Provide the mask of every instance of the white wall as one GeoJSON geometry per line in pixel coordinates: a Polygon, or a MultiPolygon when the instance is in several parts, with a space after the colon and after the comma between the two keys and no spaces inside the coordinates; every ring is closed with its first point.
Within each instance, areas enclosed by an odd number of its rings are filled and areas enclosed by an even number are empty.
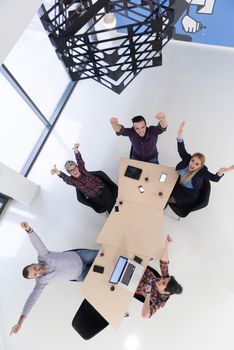
{"type": "Polygon", "coordinates": [[[172,297],[164,308],[150,320],[143,320],[140,315],[141,304],[134,301],[130,309],[131,317],[124,320],[117,332],[110,327],[88,342],[83,341],[72,329],[71,320],[82,299],[78,284],[68,282],[49,286],[27,319],[19,335],[9,338],[9,330],[17,320],[25,300],[33,286],[33,281],[25,281],[20,274],[22,267],[37,258],[27,238],[19,227],[19,223],[24,217],[35,227],[49,249],[58,251],[78,247],[97,247],[95,240],[105,220],[105,216],[96,214],[90,209],[77,203],[74,189],[66,185],[59,179],[50,175],[50,170],[54,163],[61,169],[66,159],[73,159],[72,147],[75,142],[80,142],[82,154],[89,170],[104,169],[115,181],[118,176],[118,158],[129,154],[130,145],[128,140],[114,135],[109,122],[110,116],[117,116],[123,124],[130,125],[130,118],[137,114],[143,114],[150,125],[154,123],[154,115],[159,111],[166,111],[169,123],[168,131],[160,137],[158,145],[161,163],[175,165],[179,159],[176,149],[176,135],[179,122],[184,119],[186,123],[184,135],[187,147],[190,152],[202,151],[207,157],[207,164],[210,170],[215,172],[220,166],[232,164],[234,160],[233,116],[234,76],[233,63],[234,51],[229,49],[171,42],[165,49],[163,56],[163,66],[142,72],[120,96],[91,80],[79,83],[30,174],[30,180],[39,183],[42,189],[28,211],[18,203],[14,203],[0,223],[0,280],[5,281],[0,287],[0,324],[7,350],[29,350],[77,348],[83,350],[106,349],[110,347],[114,350],[142,350],[149,347],[166,350],[211,350],[233,350],[234,296],[233,265],[234,237],[233,232],[234,222],[233,209],[234,187],[234,173],[226,174],[219,184],[213,183],[209,207],[193,214],[178,222],[165,216],[165,234],[170,233],[174,240],[170,255],[170,271],[184,287],[184,295],[172,297]],[[125,344],[131,339],[137,344],[129,347],[125,344]]]}
{"type": "Polygon", "coordinates": [[[37,11],[41,4],[43,0],[1,0],[0,5],[0,40],[1,44],[0,55],[0,64],[2,64],[12,48],[19,38],[37,11]]]}
{"type": "Polygon", "coordinates": [[[0,348],[1,350],[5,350],[5,347],[3,343],[3,339],[1,333],[0,334],[0,348]]]}
{"type": "Polygon", "coordinates": [[[23,204],[30,205],[40,187],[34,183],[21,175],[12,169],[1,162],[0,163],[0,192],[18,201],[23,204]]]}

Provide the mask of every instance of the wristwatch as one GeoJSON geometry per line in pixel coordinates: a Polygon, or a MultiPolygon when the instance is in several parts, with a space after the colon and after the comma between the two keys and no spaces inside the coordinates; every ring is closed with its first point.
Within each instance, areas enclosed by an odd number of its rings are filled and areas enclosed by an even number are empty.
{"type": "Polygon", "coordinates": [[[33,230],[30,226],[29,229],[25,229],[25,231],[29,234],[33,232],[33,230]]]}

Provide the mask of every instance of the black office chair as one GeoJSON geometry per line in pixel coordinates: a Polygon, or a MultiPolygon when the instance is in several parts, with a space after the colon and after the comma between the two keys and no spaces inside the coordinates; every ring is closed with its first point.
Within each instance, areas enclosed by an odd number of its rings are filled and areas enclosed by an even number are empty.
{"type": "Polygon", "coordinates": [[[86,299],[84,299],[73,319],[72,322],[72,326],[77,332],[84,340],[89,340],[109,325],[109,324],[86,299]]]}
{"type": "Polygon", "coordinates": [[[196,211],[206,207],[207,206],[209,202],[211,188],[209,179],[204,179],[204,181],[200,191],[199,196],[195,203],[191,205],[181,206],[180,207],[176,204],[172,203],[168,203],[173,212],[180,217],[184,218],[185,217],[190,213],[194,211],[196,211]]]}
{"type": "Polygon", "coordinates": [[[131,145],[129,157],[131,160],[131,158],[133,151],[133,146],[131,145]]]}
{"type": "MultiPolygon", "coordinates": [[[[95,176],[99,177],[111,190],[113,195],[113,197],[117,198],[118,192],[118,186],[102,171],[91,171],[90,173],[95,176]]],[[[106,211],[106,209],[101,208],[93,203],[90,203],[89,201],[84,195],[78,188],[76,188],[77,200],[81,203],[87,206],[91,207],[98,213],[102,213],[106,211]]]]}

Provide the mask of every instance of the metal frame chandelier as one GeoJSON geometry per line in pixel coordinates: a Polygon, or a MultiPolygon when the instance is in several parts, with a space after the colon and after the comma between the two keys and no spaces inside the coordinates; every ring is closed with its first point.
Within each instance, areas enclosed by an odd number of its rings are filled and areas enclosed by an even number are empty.
{"type": "Polygon", "coordinates": [[[85,1],[69,0],[55,0],[54,5],[47,10],[43,4],[39,11],[41,22],[46,30],[59,58],[63,62],[70,77],[75,81],[91,78],[120,94],[125,88],[143,69],[162,65],[162,49],[172,37],[174,12],[171,7],[175,1],[169,0],[153,1],[147,0],[129,1],[89,0],[85,1]]]}

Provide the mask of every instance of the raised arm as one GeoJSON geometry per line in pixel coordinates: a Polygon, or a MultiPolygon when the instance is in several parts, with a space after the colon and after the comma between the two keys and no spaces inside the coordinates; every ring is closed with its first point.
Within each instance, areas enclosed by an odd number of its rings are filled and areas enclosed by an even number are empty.
{"type": "Polygon", "coordinates": [[[79,150],[80,145],[79,143],[75,143],[73,148],[77,164],[79,168],[79,170],[83,170],[83,168],[86,172],[85,166],[85,163],[83,159],[82,158],[81,154],[79,150]]]}
{"type": "Polygon", "coordinates": [[[179,125],[177,136],[178,141],[179,140],[183,140],[183,130],[185,125],[185,121],[182,121],[179,125]]]}
{"type": "Polygon", "coordinates": [[[52,175],[57,174],[59,176],[61,172],[59,169],[58,170],[55,163],[54,166],[51,170],[51,173],[52,175]]]}
{"type": "Polygon", "coordinates": [[[183,120],[179,125],[177,136],[177,149],[180,156],[183,160],[187,158],[190,158],[191,156],[186,150],[185,145],[183,139],[183,131],[185,124],[185,123],[183,120]]]}
{"type": "Polygon", "coordinates": [[[222,177],[223,177],[224,173],[229,171],[234,170],[234,165],[232,165],[228,167],[223,167],[219,169],[216,173],[216,174],[209,172],[208,169],[206,171],[204,175],[208,180],[215,182],[219,182],[222,177]]]}
{"type": "Polygon", "coordinates": [[[168,234],[165,240],[164,246],[161,256],[160,260],[165,261],[163,262],[168,262],[169,260],[168,254],[169,246],[173,241],[172,239],[168,234]]]}
{"type": "Polygon", "coordinates": [[[41,239],[39,237],[33,230],[26,221],[22,221],[20,225],[28,234],[31,242],[34,248],[37,250],[38,254],[41,257],[45,257],[43,256],[47,255],[48,251],[41,239]]]}
{"type": "Polygon", "coordinates": [[[10,335],[15,334],[17,334],[21,328],[22,325],[26,317],[23,315],[21,315],[17,323],[17,324],[14,325],[11,330],[10,335]]]}
{"type": "Polygon", "coordinates": [[[87,174],[88,172],[85,167],[85,163],[84,160],[83,160],[79,149],[80,145],[79,143],[75,143],[73,148],[77,164],[77,165],[79,169],[80,173],[87,174]]]}
{"type": "Polygon", "coordinates": [[[74,144],[74,145],[73,149],[75,154],[79,153],[79,149],[80,145],[81,144],[78,143],[74,144]]]}
{"type": "Polygon", "coordinates": [[[162,112],[158,113],[155,117],[155,119],[159,121],[160,126],[163,128],[167,128],[168,124],[165,114],[162,112]]]}
{"type": "Polygon", "coordinates": [[[15,334],[17,334],[21,328],[22,325],[31,309],[41,294],[46,285],[47,284],[36,284],[36,285],[26,301],[21,315],[16,325],[13,326],[11,330],[10,335],[15,334]]]}
{"type": "Polygon", "coordinates": [[[122,127],[121,123],[120,125],[118,119],[114,117],[113,116],[110,120],[110,122],[114,131],[116,132],[120,132],[122,127]]]}
{"type": "Polygon", "coordinates": [[[63,179],[64,182],[70,185],[74,186],[73,181],[72,183],[71,177],[66,174],[60,170],[58,169],[57,168],[55,164],[54,166],[51,170],[51,174],[53,175],[58,174],[56,175],[63,179]]]}
{"type": "MultiPolygon", "coordinates": [[[[169,259],[168,254],[168,250],[169,246],[172,242],[172,238],[168,235],[165,240],[165,241],[162,253],[160,260],[160,265],[162,276],[163,278],[168,277],[168,263],[169,259]]],[[[151,291],[151,285],[147,285],[146,290],[145,300],[142,309],[142,317],[144,318],[148,318],[152,316],[162,305],[160,304],[158,304],[156,308],[155,307],[153,311],[152,312],[150,303],[151,291]]]]}
{"type": "Polygon", "coordinates": [[[218,170],[217,174],[220,176],[221,176],[226,172],[230,172],[228,171],[234,170],[234,165],[232,165],[228,167],[222,167],[218,170]]]}
{"type": "Polygon", "coordinates": [[[150,299],[151,293],[151,286],[149,285],[148,284],[146,292],[145,299],[142,309],[142,316],[143,318],[147,318],[151,317],[150,299]]]}

